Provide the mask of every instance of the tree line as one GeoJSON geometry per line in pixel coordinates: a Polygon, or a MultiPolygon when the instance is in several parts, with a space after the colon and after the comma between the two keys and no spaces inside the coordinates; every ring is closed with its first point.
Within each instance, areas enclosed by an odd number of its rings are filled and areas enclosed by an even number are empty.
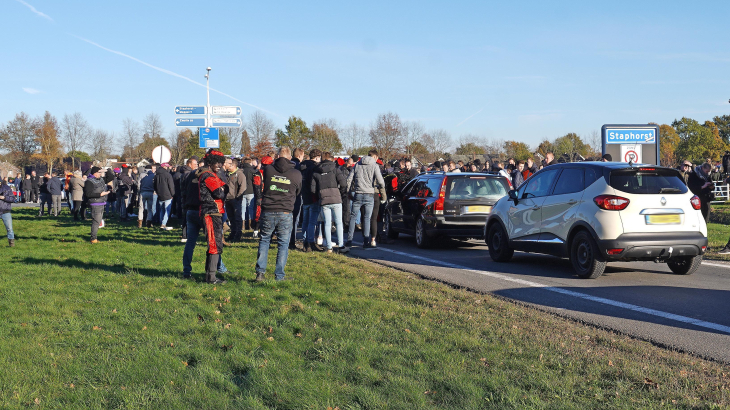
{"type": "MultiPolygon", "coordinates": [[[[273,121],[262,111],[256,111],[242,119],[244,128],[220,128],[220,148],[225,154],[260,157],[270,153],[280,146],[300,147],[306,151],[315,148],[340,154],[365,154],[371,149],[377,149],[383,158],[414,157],[424,164],[456,155],[472,157],[487,155],[492,158],[524,160],[530,157],[537,159],[552,151],[556,157],[567,155],[576,158],[595,158],[600,156],[601,146],[600,134],[597,130],[586,136],[569,133],[551,140],[545,137],[536,147],[522,141],[486,138],[475,134],[463,134],[455,142],[448,131],[441,129],[428,129],[419,121],[404,121],[394,112],[381,113],[370,125],[364,126],[355,122],[345,125],[332,118],[321,119],[308,125],[301,117],[290,116],[283,128],[278,129],[273,121]]],[[[35,119],[22,111],[0,128],[0,159],[21,167],[42,163],[50,169],[59,164],[67,163],[74,170],[80,162],[96,161],[103,162],[112,158],[130,162],[148,158],[154,146],[165,145],[171,149],[172,161],[177,164],[193,155],[201,156],[205,151],[198,146],[198,130],[173,128],[167,132],[158,114],[150,113],[140,121],[129,118],[124,119],[118,132],[92,127],[80,112],[64,114],[60,121],[48,111],[35,119]]],[[[702,123],[686,117],[660,126],[661,165],[676,166],[680,161],[689,160],[697,164],[707,159],[720,160],[725,151],[730,149],[730,115],[722,115],[702,123]]]]}

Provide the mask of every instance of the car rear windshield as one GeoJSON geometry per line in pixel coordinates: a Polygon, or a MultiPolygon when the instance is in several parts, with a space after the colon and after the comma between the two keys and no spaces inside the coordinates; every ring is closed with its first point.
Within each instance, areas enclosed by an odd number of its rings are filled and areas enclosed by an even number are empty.
{"type": "Polygon", "coordinates": [[[505,178],[494,178],[493,177],[465,177],[449,178],[448,184],[450,185],[449,195],[448,198],[454,200],[462,199],[485,198],[500,198],[507,194],[506,182],[502,182],[505,178]]]}
{"type": "Polygon", "coordinates": [[[610,175],[610,186],[620,191],[633,194],[683,194],[687,192],[687,187],[677,171],[669,169],[657,168],[632,168],[612,171],[610,175]]]}

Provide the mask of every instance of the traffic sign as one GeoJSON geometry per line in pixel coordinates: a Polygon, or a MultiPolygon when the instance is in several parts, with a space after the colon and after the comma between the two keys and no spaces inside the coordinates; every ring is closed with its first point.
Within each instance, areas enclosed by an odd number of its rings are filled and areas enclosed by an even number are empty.
{"type": "Polygon", "coordinates": [[[206,123],[206,118],[178,118],[174,121],[176,121],[176,127],[205,127],[209,124],[206,123]]]}
{"type": "Polygon", "coordinates": [[[241,115],[241,106],[212,106],[211,111],[212,115],[241,115]]]}
{"type": "Polygon", "coordinates": [[[640,163],[643,161],[641,159],[642,147],[640,144],[621,144],[621,153],[622,157],[621,161],[625,162],[640,163]]]}
{"type": "Polygon", "coordinates": [[[222,127],[241,127],[242,125],[242,120],[239,118],[213,118],[212,120],[212,124],[213,126],[222,127]]]}
{"type": "Polygon", "coordinates": [[[203,115],[207,114],[205,106],[176,106],[175,111],[176,115],[203,115]]]}
{"type": "Polygon", "coordinates": [[[219,148],[220,144],[219,135],[219,130],[216,128],[209,127],[207,128],[199,128],[199,148],[219,148]]]}

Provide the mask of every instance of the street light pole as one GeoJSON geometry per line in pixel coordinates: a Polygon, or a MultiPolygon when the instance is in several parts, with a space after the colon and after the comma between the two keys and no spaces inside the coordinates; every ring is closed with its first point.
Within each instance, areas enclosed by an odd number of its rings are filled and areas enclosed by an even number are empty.
{"type": "Polygon", "coordinates": [[[206,108],[207,116],[207,124],[206,122],[207,127],[211,127],[212,126],[211,121],[211,112],[210,97],[209,78],[209,74],[211,70],[211,67],[207,67],[207,72],[205,76],[206,80],[207,96],[207,104],[206,108]]]}

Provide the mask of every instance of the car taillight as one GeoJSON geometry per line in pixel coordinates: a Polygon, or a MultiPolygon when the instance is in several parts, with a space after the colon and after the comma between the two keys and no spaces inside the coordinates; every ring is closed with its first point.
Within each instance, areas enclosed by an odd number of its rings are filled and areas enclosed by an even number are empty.
{"type": "Polygon", "coordinates": [[[443,215],[444,211],[445,194],[446,188],[446,183],[448,178],[445,177],[442,182],[438,197],[434,204],[434,214],[439,215],[443,215]]]}
{"type": "Polygon", "coordinates": [[[693,208],[696,210],[700,210],[701,208],[701,202],[698,196],[694,195],[690,200],[691,203],[693,208]]]}
{"type": "Polygon", "coordinates": [[[595,196],[594,201],[599,208],[606,210],[622,210],[626,208],[630,202],[629,199],[618,196],[612,195],[600,195],[596,197],[595,196]]]}
{"type": "Polygon", "coordinates": [[[616,255],[620,254],[623,250],[623,248],[617,248],[613,249],[607,249],[606,251],[608,255],[616,255]]]}

